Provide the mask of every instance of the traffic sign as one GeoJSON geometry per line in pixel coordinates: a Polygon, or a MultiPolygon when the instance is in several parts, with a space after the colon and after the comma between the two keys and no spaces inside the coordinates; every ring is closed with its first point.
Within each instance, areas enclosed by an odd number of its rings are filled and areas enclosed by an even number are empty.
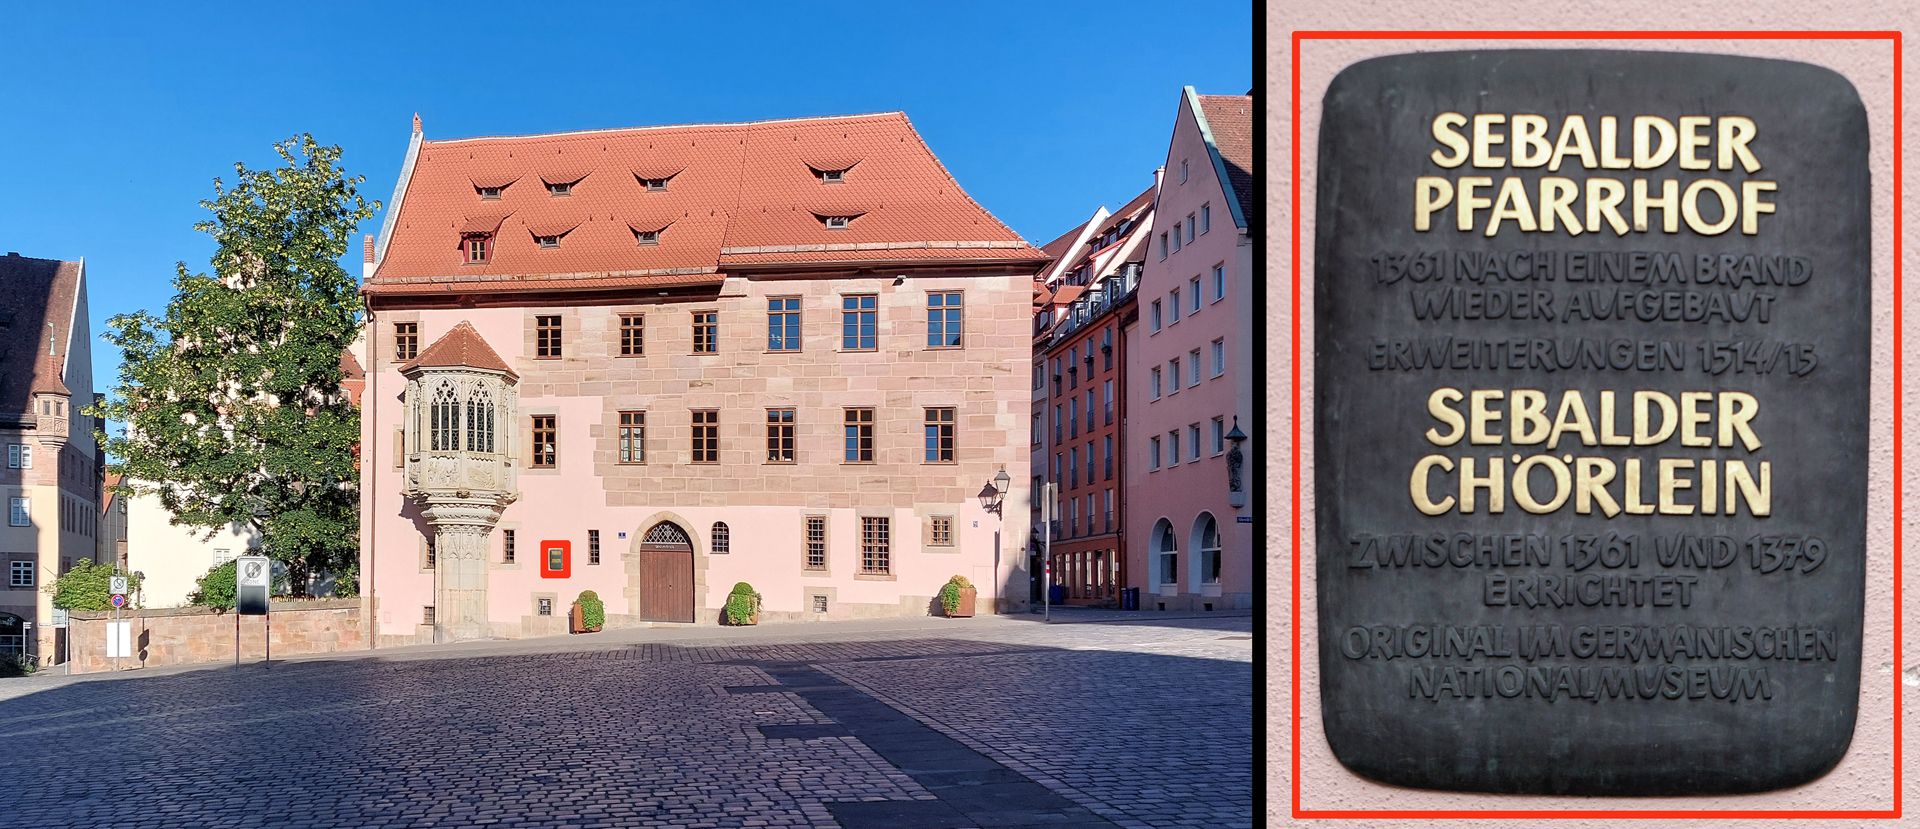
{"type": "Polygon", "coordinates": [[[271,578],[271,561],[264,556],[249,555],[238,557],[236,577],[237,583],[237,614],[242,615],[262,615],[267,613],[271,578]]]}
{"type": "Polygon", "coordinates": [[[125,594],[130,592],[128,577],[117,575],[110,577],[110,593],[117,594],[125,594]]]}
{"type": "Polygon", "coordinates": [[[67,628],[69,620],[68,610],[61,608],[54,608],[52,617],[51,626],[55,628],[67,628]]]}
{"type": "Polygon", "coordinates": [[[127,598],[124,594],[116,593],[111,597],[110,602],[113,607],[117,609],[125,607],[127,602],[127,598]]]}

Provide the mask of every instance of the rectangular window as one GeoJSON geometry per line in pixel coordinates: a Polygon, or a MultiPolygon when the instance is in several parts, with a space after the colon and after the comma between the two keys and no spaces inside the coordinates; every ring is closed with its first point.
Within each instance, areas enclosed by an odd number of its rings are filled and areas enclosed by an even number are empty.
{"type": "Polygon", "coordinates": [[[1201,280],[1198,275],[1189,279],[1189,313],[1196,313],[1201,310],[1202,302],[1201,280]]]}
{"type": "Polygon", "coordinates": [[[1096,471],[1095,454],[1093,450],[1093,446],[1090,442],[1086,447],[1086,480],[1091,485],[1096,479],[1096,471]]]}
{"type": "Polygon", "coordinates": [[[844,451],[843,460],[848,463],[870,463],[874,461],[874,433],[875,417],[873,408],[846,408],[844,415],[844,451]]]}
{"type": "Polygon", "coordinates": [[[1181,461],[1180,443],[1178,429],[1168,431],[1167,436],[1168,466],[1178,465],[1181,461]]]}
{"type": "Polygon", "coordinates": [[[1210,231],[1211,220],[1210,217],[1210,202],[1202,205],[1200,212],[1200,232],[1203,236],[1210,231]]]}
{"type": "Polygon", "coordinates": [[[597,565],[601,563],[600,531],[596,529],[588,529],[589,550],[588,565],[597,565]]]}
{"type": "Polygon", "coordinates": [[[505,528],[502,532],[502,562],[506,564],[512,564],[516,562],[515,530],[505,528]]]}
{"type": "Polygon", "coordinates": [[[958,292],[936,292],[928,294],[927,319],[928,325],[927,348],[956,348],[962,345],[962,294],[958,292]]]}
{"type": "Polygon", "coordinates": [[[827,519],[823,516],[807,516],[805,520],[805,540],[806,550],[804,568],[810,570],[827,570],[827,519]]]}
{"type": "Polygon", "coordinates": [[[1109,327],[1102,332],[1102,340],[1101,349],[1103,357],[1103,370],[1113,370],[1113,354],[1114,350],[1112,344],[1113,327],[1109,327]]]}
{"type": "Polygon", "coordinates": [[[1032,422],[1030,430],[1030,439],[1031,445],[1039,445],[1044,432],[1043,431],[1044,427],[1042,422],[1043,416],[1038,414],[1032,415],[1032,422]]]}
{"type": "Polygon", "coordinates": [[[1175,288],[1169,292],[1169,304],[1170,318],[1168,324],[1174,324],[1180,321],[1182,313],[1179,288],[1175,288]]]}
{"type": "Polygon", "coordinates": [[[1161,367],[1156,366],[1150,369],[1150,400],[1158,400],[1162,395],[1162,378],[1163,376],[1161,367]]]}
{"type": "Polygon", "coordinates": [[[644,354],[644,314],[620,314],[619,319],[619,355],[623,357],[640,356],[644,354]]]}
{"type": "Polygon", "coordinates": [[[396,322],[395,326],[394,343],[394,360],[405,362],[416,358],[418,354],[418,322],[396,322]]]}
{"type": "Polygon", "coordinates": [[[1201,354],[1198,348],[1190,350],[1187,368],[1188,382],[1189,387],[1197,386],[1202,379],[1201,366],[1201,354]]]}
{"type": "Polygon", "coordinates": [[[1175,358],[1168,363],[1167,371],[1169,380],[1168,389],[1169,394],[1177,392],[1181,389],[1181,367],[1179,358],[1175,358]]]}
{"type": "Polygon", "coordinates": [[[557,415],[532,415],[531,419],[532,427],[532,467],[537,468],[554,468],[557,464],[557,415]]]}
{"type": "Polygon", "coordinates": [[[32,561],[21,561],[17,560],[10,563],[8,584],[10,588],[31,588],[35,586],[35,569],[36,563],[32,561]]]}
{"type": "Polygon", "coordinates": [[[1112,531],[1114,517],[1113,513],[1114,495],[1114,489],[1108,489],[1105,494],[1104,527],[1106,531],[1112,531]]]}
{"type": "Polygon", "coordinates": [[[1169,252],[1168,233],[1162,232],[1159,239],[1160,245],[1159,259],[1162,261],[1166,260],[1169,252]]]}
{"type": "Polygon", "coordinates": [[[491,247],[490,242],[490,235],[482,234],[473,234],[465,237],[466,261],[470,264],[483,264],[489,261],[491,247]]]}
{"type": "Polygon", "coordinates": [[[888,574],[890,570],[890,519],[886,517],[863,516],[861,520],[862,524],[861,549],[861,573],[866,574],[888,574]]]}
{"type": "Polygon", "coordinates": [[[925,451],[924,462],[929,463],[950,463],[956,461],[956,430],[957,422],[955,407],[930,407],[925,409],[925,422],[924,427],[925,451]]]}
{"type": "Polygon", "coordinates": [[[1053,407],[1053,443],[1061,443],[1063,439],[1063,424],[1062,409],[1061,405],[1057,404],[1053,407]]]}
{"type": "Polygon", "coordinates": [[[1095,392],[1090,388],[1086,394],[1085,420],[1086,429],[1090,432],[1096,427],[1096,420],[1095,392]]]}
{"type": "Polygon", "coordinates": [[[557,315],[539,315],[535,317],[536,323],[536,357],[544,359],[560,358],[562,354],[562,333],[561,318],[557,315]]]}
{"type": "Polygon", "coordinates": [[[1216,264],[1213,268],[1214,297],[1212,301],[1218,301],[1224,297],[1226,286],[1225,270],[1223,264],[1216,264]]]}
{"type": "Polygon", "coordinates": [[[692,425],[691,436],[691,462],[697,464],[707,464],[718,463],[719,422],[717,410],[693,410],[691,414],[692,425]]]}
{"type": "Polygon", "coordinates": [[[791,408],[767,409],[766,439],[767,440],[767,463],[795,463],[796,410],[791,408]]]}
{"type": "Polygon", "coordinates": [[[1114,381],[1110,379],[1103,383],[1103,423],[1110,426],[1113,422],[1114,406],[1114,381]]]}
{"type": "Polygon", "coordinates": [[[21,457],[24,446],[21,444],[9,444],[8,449],[8,468],[21,468],[21,457]]]}
{"type": "Polygon", "coordinates": [[[1150,456],[1149,459],[1150,466],[1149,467],[1150,471],[1157,470],[1161,467],[1161,442],[1159,436],[1149,437],[1150,456]]]}
{"type": "Polygon", "coordinates": [[[1188,453],[1191,460],[1199,460],[1201,456],[1201,430],[1198,423],[1188,425],[1188,453]]]}
{"type": "Polygon", "coordinates": [[[843,295],[843,338],[842,349],[848,351],[869,351],[877,349],[877,295],[843,295]]]}
{"type": "Polygon", "coordinates": [[[1043,388],[1044,382],[1044,366],[1040,363],[1033,364],[1033,378],[1032,389],[1039,390],[1043,388]]]}
{"type": "Polygon", "coordinates": [[[11,497],[10,502],[10,526],[22,527],[30,526],[30,497],[11,497]]]}
{"type": "Polygon", "coordinates": [[[33,468],[33,446],[29,445],[23,444],[21,448],[21,459],[20,468],[25,469],[29,469],[33,468]]]}
{"type": "Polygon", "coordinates": [[[437,545],[435,536],[428,535],[424,539],[425,543],[424,554],[424,569],[433,569],[437,567],[437,545]]]}
{"type": "Polygon", "coordinates": [[[622,464],[640,464],[645,462],[645,440],[646,416],[644,411],[623,411],[618,413],[618,462],[622,464]]]}
{"type": "Polygon", "coordinates": [[[1070,447],[1068,455],[1067,468],[1069,478],[1067,483],[1069,488],[1074,488],[1079,486],[1079,447],[1070,447]]]}
{"type": "Polygon", "coordinates": [[[1057,484],[1063,480],[1063,453],[1055,452],[1053,459],[1052,475],[1051,480],[1057,484]]]}
{"type": "Polygon", "coordinates": [[[1150,333],[1157,333],[1163,328],[1163,306],[1161,300],[1155,300],[1151,302],[1150,315],[1150,333]]]}
{"type": "Polygon", "coordinates": [[[768,351],[797,351],[801,350],[800,297],[773,297],[768,300],[768,351]]]}
{"type": "Polygon", "coordinates": [[[1103,437],[1103,449],[1102,453],[1103,475],[1104,479],[1110,481],[1113,479],[1113,455],[1112,451],[1113,437],[1110,435],[1103,437]]]}
{"type": "Polygon", "coordinates": [[[542,616],[551,616],[553,611],[554,598],[550,597],[539,597],[537,600],[537,615],[542,616]]]}
{"type": "Polygon", "coordinates": [[[1189,213],[1187,217],[1186,228],[1186,242],[1191,243],[1194,239],[1196,231],[1196,219],[1195,214],[1189,213]]]}
{"type": "Polygon", "coordinates": [[[1181,223],[1176,222],[1172,230],[1172,252],[1180,252],[1182,245],[1182,228],[1181,223]]]}
{"type": "Polygon", "coordinates": [[[714,354],[718,352],[717,335],[717,311],[698,311],[692,313],[693,343],[693,354],[714,354]]]}
{"type": "Polygon", "coordinates": [[[930,538],[929,542],[930,546],[939,546],[946,547],[954,545],[953,520],[952,516],[931,516],[930,538]]]}
{"type": "Polygon", "coordinates": [[[1224,338],[1219,338],[1212,341],[1211,346],[1211,377],[1223,376],[1225,369],[1225,361],[1224,338]]]}
{"type": "Polygon", "coordinates": [[[1211,454],[1215,456],[1223,454],[1224,450],[1224,421],[1222,417],[1213,417],[1210,423],[1210,440],[1211,454]]]}
{"type": "Polygon", "coordinates": [[[1078,402],[1078,398],[1073,398],[1068,401],[1068,411],[1067,418],[1069,425],[1069,437],[1077,437],[1080,429],[1079,425],[1078,402]]]}
{"type": "Polygon", "coordinates": [[[422,625],[432,626],[436,624],[436,610],[434,606],[423,606],[422,625]]]}

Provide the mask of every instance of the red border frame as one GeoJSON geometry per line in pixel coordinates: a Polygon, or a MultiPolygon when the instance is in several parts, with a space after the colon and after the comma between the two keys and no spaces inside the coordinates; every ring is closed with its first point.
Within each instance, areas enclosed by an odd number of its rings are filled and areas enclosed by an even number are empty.
{"type": "Polygon", "coordinates": [[[539,545],[538,552],[540,559],[540,574],[542,578],[551,579],[564,579],[570,577],[571,563],[571,540],[542,540],[539,545]],[[562,567],[558,569],[550,569],[547,555],[550,550],[558,548],[562,553],[562,567]]]}
{"type": "Polygon", "coordinates": [[[1902,817],[1902,595],[1902,398],[1904,393],[1902,327],[1902,33],[1898,31],[1597,31],[1536,31],[1514,30],[1458,31],[1362,31],[1320,30],[1291,33],[1291,298],[1292,330],[1289,350],[1291,406],[1291,541],[1293,550],[1291,580],[1291,816],[1296,819],[1398,818],[1403,819],[1553,819],[1608,818],[1635,819],[1740,818],[1839,819],[1896,818],[1902,817]],[[1688,809],[1636,810],[1606,809],[1409,810],[1377,809],[1303,810],[1300,777],[1300,592],[1301,588],[1300,459],[1300,328],[1301,244],[1300,150],[1301,46],[1307,40],[1518,40],[1886,40],[1893,44],[1893,223],[1892,234],[1893,391],[1892,548],[1894,553],[1893,592],[1893,800],[1891,809],[1821,810],[1803,809],[1741,810],[1688,809]]]}

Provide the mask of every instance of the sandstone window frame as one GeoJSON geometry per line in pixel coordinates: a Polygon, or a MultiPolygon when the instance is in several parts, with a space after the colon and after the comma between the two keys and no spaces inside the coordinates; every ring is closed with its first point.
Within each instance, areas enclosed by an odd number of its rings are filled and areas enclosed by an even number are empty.
{"type": "Polygon", "coordinates": [[[841,352],[864,353],[878,351],[878,294],[871,292],[841,294],[842,310],[841,352]]]}
{"type": "Polygon", "coordinates": [[[690,409],[690,464],[699,465],[714,465],[720,462],[719,438],[720,422],[718,409],[690,409]]]}
{"type": "Polygon", "coordinates": [[[892,536],[891,517],[879,515],[861,515],[860,520],[860,548],[861,554],[858,575],[872,577],[892,577],[892,536]]]}
{"type": "Polygon", "coordinates": [[[718,311],[713,309],[690,310],[692,330],[692,355],[713,355],[719,353],[718,336],[718,311]]]}
{"type": "Polygon", "coordinates": [[[843,464],[875,464],[877,455],[876,436],[877,409],[870,406],[844,407],[843,422],[843,464]]]}
{"type": "Polygon", "coordinates": [[[830,523],[829,516],[824,514],[809,514],[803,516],[803,543],[802,570],[811,574],[825,574],[829,573],[830,557],[830,523]]]}
{"type": "Polygon", "coordinates": [[[766,409],[767,415],[766,429],[767,451],[765,464],[790,465],[797,463],[797,408],[790,407],[770,407],[766,409]]]}
{"type": "Polygon", "coordinates": [[[767,296],[768,353],[800,353],[803,349],[803,318],[802,313],[803,297],[796,295],[767,296]]]}
{"type": "Polygon", "coordinates": [[[929,406],[924,408],[923,432],[925,441],[923,464],[949,465],[957,463],[957,440],[958,406],[929,406]]]}
{"type": "Polygon", "coordinates": [[[561,314],[536,314],[534,318],[535,342],[535,359],[544,360],[553,360],[562,359],[564,355],[563,339],[564,323],[561,314]]]}
{"type": "Polygon", "coordinates": [[[621,410],[616,413],[616,464],[621,465],[644,465],[646,461],[646,410],[621,410]]]}
{"type": "Polygon", "coordinates": [[[529,446],[529,467],[533,469],[558,469],[558,415],[550,413],[530,413],[528,416],[531,435],[529,446]]]}
{"type": "Polygon", "coordinates": [[[617,356],[621,358],[644,357],[645,313],[625,312],[618,314],[617,326],[619,339],[617,356]]]}
{"type": "Polygon", "coordinates": [[[394,326],[394,345],[393,362],[406,362],[417,358],[419,349],[419,321],[395,321],[394,326]]]}

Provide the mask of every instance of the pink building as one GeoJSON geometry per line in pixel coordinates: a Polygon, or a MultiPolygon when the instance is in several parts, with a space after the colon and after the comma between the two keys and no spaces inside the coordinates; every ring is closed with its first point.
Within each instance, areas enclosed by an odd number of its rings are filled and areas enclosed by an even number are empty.
{"type": "Polygon", "coordinates": [[[584,589],[605,600],[610,625],[668,622],[712,624],[735,582],[747,582],[763,597],[762,621],[928,614],[948,577],[963,574],[977,585],[983,610],[1024,606],[1030,305],[1033,276],[1047,259],[964,194],[901,113],[430,142],[416,130],[379,241],[368,253],[361,584],[380,643],[563,633],[569,606],[584,589]],[[1004,525],[996,499],[1016,516],[1004,525]]]}
{"type": "Polygon", "coordinates": [[[1264,301],[1254,270],[1250,96],[1197,95],[1190,86],[1183,90],[1155,206],[1151,240],[1138,292],[1139,322],[1128,330],[1126,548],[1130,586],[1142,587],[1142,609],[1197,610],[1252,607],[1256,591],[1251,558],[1255,508],[1249,505],[1245,460],[1257,454],[1251,312],[1264,301]]]}

